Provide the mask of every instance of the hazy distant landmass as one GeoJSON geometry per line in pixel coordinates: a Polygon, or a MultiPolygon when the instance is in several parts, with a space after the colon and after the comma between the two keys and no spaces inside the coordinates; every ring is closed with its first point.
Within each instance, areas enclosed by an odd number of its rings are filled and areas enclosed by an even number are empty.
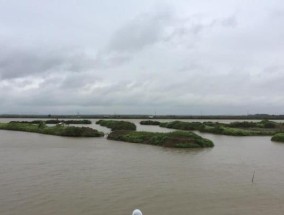
{"type": "Polygon", "coordinates": [[[117,115],[109,114],[102,114],[80,115],[55,115],[49,114],[45,115],[23,114],[25,115],[19,114],[1,114],[0,118],[56,118],[71,118],[92,119],[108,119],[106,118],[115,119],[169,119],[245,119],[272,119],[279,120],[284,119],[284,115],[259,114],[241,115],[160,115],[132,114],[120,114],[122,115],[115,114],[117,115]]]}

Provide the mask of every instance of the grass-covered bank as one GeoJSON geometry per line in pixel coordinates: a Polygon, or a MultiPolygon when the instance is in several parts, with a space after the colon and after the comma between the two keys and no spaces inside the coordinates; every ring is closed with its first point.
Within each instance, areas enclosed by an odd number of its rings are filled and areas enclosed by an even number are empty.
{"type": "Polygon", "coordinates": [[[95,123],[105,127],[109,128],[113,131],[122,130],[128,130],[135,131],[136,129],[136,125],[133,123],[126,121],[107,120],[99,120],[95,123]]]}
{"type": "Polygon", "coordinates": [[[284,133],[278,133],[274,135],[273,136],[271,139],[273,141],[279,142],[283,142],[284,144],[284,133]]]}
{"type": "Polygon", "coordinates": [[[159,125],[162,123],[158,121],[148,120],[143,120],[145,121],[140,121],[140,124],[143,125],[159,125]]]}
{"type": "Polygon", "coordinates": [[[263,120],[259,122],[250,122],[246,121],[242,122],[222,123],[216,122],[188,122],[180,121],[164,122],[152,121],[141,121],[140,124],[147,125],[158,125],[161,127],[183,130],[196,130],[202,132],[217,134],[236,136],[271,136],[284,130],[284,124],[267,120],[263,120]]]}
{"type": "Polygon", "coordinates": [[[54,119],[52,120],[41,120],[25,121],[12,121],[10,122],[17,123],[23,123],[38,124],[42,122],[46,124],[57,124],[61,123],[66,124],[91,124],[93,123],[89,120],[84,119],[80,120],[60,120],[54,119]]]}
{"type": "Polygon", "coordinates": [[[166,147],[179,148],[196,148],[213,147],[214,145],[212,141],[204,138],[198,135],[188,131],[178,131],[166,133],[149,132],[135,131],[127,131],[113,131],[108,135],[108,139],[127,142],[154,145],[166,147]]]}
{"type": "Polygon", "coordinates": [[[19,123],[11,122],[9,123],[0,123],[0,129],[5,130],[22,131],[27,132],[31,132],[44,134],[61,136],[76,137],[100,137],[105,135],[103,133],[91,128],[87,127],[64,126],[62,125],[51,126],[51,127],[47,126],[43,123],[36,124],[26,123],[19,123]]]}

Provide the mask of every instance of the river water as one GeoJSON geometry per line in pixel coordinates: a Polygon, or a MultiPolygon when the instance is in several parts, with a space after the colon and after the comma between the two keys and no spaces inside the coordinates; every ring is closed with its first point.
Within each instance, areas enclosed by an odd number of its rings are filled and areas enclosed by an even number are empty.
{"type": "MultiPolygon", "coordinates": [[[[208,149],[172,149],[153,146],[112,141],[102,138],[69,138],[21,132],[0,130],[0,215],[7,215],[129,215],[133,209],[140,208],[144,215],[176,215],[181,214],[188,215],[284,215],[284,144],[271,142],[269,137],[235,137],[207,134],[201,135],[214,141],[216,147],[208,149]],[[252,178],[255,171],[253,184],[252,178]]],[[[138,130],[157,131],[166,132],[170,130],[153,126],[139,126],[138,130]]],[[[106,128],[93,124],[92,126],[102,131],[109,132],[106,128]]],[[[135,122],[138,126],[139,120],[128,120],[135,122]]]]}

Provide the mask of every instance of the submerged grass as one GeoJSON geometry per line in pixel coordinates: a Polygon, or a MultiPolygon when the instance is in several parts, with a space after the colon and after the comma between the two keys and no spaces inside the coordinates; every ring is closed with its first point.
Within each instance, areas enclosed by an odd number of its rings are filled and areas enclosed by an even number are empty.
{"type": "Polygon", "coordinates": [[[8,123],[0,123],[0,129],[7,130],[22,131],[27,132],[31,132],[44,134],[61,136],[78,137],[100,137],[104,135],[103,133],[91,128],[87,127],[82,127],[68,126],[58,125],[49,127],[44,124],[44,123],[37,124],[25,123],[21,123],[12,122],[8,123]]]}
{"type": "Polygon", "coordinates": [[[204,138],[198,135],[188,131],[178,131],[166,133],[151,132],[133,131],[113,131],[108,135],[108,139],[128,142],[135,143],[139,143],[166,147],[179,148],[196,148],[213,147],[214,145],[212,141],[204,138]]]}

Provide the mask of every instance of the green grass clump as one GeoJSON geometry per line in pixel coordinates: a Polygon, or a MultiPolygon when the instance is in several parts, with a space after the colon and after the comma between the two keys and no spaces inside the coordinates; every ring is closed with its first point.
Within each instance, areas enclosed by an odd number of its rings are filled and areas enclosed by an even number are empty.
{"type": "Polygon", "coordinates": [[[194,148],[213,147],[214,145],[212,141],[204,138],[198,135],[188,131],[178,131],[166,133],[151,132],[133,131],[113,131],[108,135],[108,139],[121,141],[135,143],[139,143],[166,147],[179,148],[194,148]]]}
{"type": "Polygon", "coordinates": [[[259,136],[266,135],[270,136],[275,134],[284,129],[283,124],[270,121],[266,120],[263,120],[259,122],[233,122],[228,124],[224,123],[214,122],[190,122],[176,121],[160,123],[160,127],[162,127],[183,130],[196,130],[202,132],[234,136],[259,136]]]}
{"type": "Polygon", "coordinates": [[[158,121],[148,120],[144,120],[146,121],[141,121],[140,124],[143,125],[158,125],[162,124],[158,121]]]}
{"type": "Polygon", "coordinates": [[[229,124],[225,125],[229,127],[240,128],[263,128],[272,129],[283,126],[281,123],[279,123],[267,120],[267,119],[263,120],[259,121],[261,122],[250,122],[246,121],[240,122],[233,122],[229,124]]]}
{"type": "Polygon", "coordinates": [[[191,122],[175,121],[171,121],[173,122],[168,122],[160,123],[160,127],[170,128],[172,129],[189,130],[198,130],[205,126],[200,122],[191,122]]]}
{"type": "Polygon", "coordinates": [[[104,135],[103,133],[91,128],[87,127],[82,127],[68,126],[58,125],[49,127],[44,124],[44,123],[37,124],[25,123],[21,123],[12,122],[8,123],[0,123],[0,129],[7,130],[22,131],[27,132],[31,132],[44,134],[61,136],[78,137],[100,137],[104,135]]]}
{"type": "Polygon", "coordinates": [[[84,120],[86,119],[82,120],[59,120],[53,119],[55,120],[42,120],[26,121],[10,121],[13,123],[23,123],[38,124],[42,122],[44,122],[46,124],[56,124],[60,123],[67,124],[91,124],[93,123],[89,120],[84,120]]]}
{"type": "Polygon", "coordinates": [[[271,139],[273,141],[280,142],[284,142],[284,133],[278,133],[274,135],[271,139]]]}
{"type": "Polygon", "coordinates": [[[135,131],[136,129],[136,125],[133,123],[126,121],[107,120],[100,120],[95,123],[105,127],[109,128],[113,131],[122,130],[131,130],[135,131]]]}
{"type": "Polygon", "coordinates": [[[276,132],[274,131],[269,130],[265,130],[255,129],[257,130],[252,129],[248,129],[234,128],[222,126],[214,126],[216,127],[210,126],[206,126],[198,131],[202,132],[206,132],[209,133],[226,135],[233,136],[259,136],[272,135],[276,132]]]}
{"type": "Polygon", "coordinates": [[[256,122],[252,122],[245,121],[241,122],[232,122],[228,125],[229,127],[238,128],[250,128],[257,127],[257,123],[256,122]]]}

